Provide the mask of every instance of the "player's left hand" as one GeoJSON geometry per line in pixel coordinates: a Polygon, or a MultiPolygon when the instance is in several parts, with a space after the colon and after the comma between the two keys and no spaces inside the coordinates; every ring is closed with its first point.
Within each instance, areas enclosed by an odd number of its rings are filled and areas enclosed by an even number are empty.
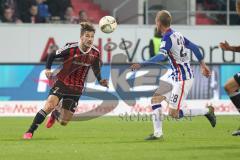
{"type": "Polygon", "coordinates": [[[230,50],[230,46],[228,42],[226,41],[224,42],[220,42],[219,46],[221,46],[219,47],[223,49],[224,50],[228,50],[226,51],[230,50]]]}
{"type": "Polygon", "coordinates": [[[46,77],[49,79],[52,77],[53,73],[52,74],[51,69],[46,69],[45,72],[46,77]]]}
{"type": "Polygon", "coordinates": [[[204,76],[208,78],[211,76],[211,72],[209,68],[205,65],[201,65],[201,71],[204,76]]]}
{"type": "Polygon", "coordinates": [[[99,83],[101,83],[99,84],[105,87],[109,88],[108,84],[108,80],[104,79],[102,81],[101,79],[99,83]]]}

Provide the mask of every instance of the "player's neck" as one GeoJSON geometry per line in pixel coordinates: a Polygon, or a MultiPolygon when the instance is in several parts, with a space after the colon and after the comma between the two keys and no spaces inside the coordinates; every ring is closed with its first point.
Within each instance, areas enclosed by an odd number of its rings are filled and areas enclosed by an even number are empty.
{"type": "Polygon", "coordinates": [[[90,51],[91,47],[88,47],[84,45],[80,42],[79,44],[79,48],[81,52],[86,53],[88,53],[90,51]]]}
{"type": "Polygon", "coordinates": [[[85,52],[88,51],[90,47],[84,46],[85,45],[80,45],[81,49],[85,52]]]}
{"type": "Polygon", "coordinates": [[[164,34],[170,30],[170,27],[165,27],[167,28],[163,28],[161,32],[163,33],[161,34],[164,34]]]}

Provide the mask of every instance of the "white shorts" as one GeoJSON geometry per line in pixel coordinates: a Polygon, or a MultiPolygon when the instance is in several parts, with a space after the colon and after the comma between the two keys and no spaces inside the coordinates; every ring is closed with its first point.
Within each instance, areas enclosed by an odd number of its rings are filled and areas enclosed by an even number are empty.
{"type": "Polygon", "coordinates": [[[169,107],[173,109],[179,110],[181,108],[182,102],[186,99],[189,92],[192,86],[194,79],[189,79],[191,80],[179,81],[177,82],[173,81],[172,84],[172,88],[173,86],[172,90],[171,95],[169,99],[169,105],[170,103],[169,107]]]}

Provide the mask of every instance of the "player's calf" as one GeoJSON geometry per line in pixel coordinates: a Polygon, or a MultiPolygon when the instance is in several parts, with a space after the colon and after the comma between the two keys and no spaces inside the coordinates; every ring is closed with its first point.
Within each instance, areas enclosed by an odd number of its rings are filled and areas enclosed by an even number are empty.
{"type": "Polygon", "coordinates": [[[158,94],[154,94],[151,100],[151,104],[160,104],[162,101],[166,99],[166,97],[164,96],[162,96],[158,94]]]}
{"type": "Polygon", "coordinates": [[[240,85],[239,82],[240,81],[238,77],[238,75],[237,73],[234,77],[234,78],[229,79],[226,83],[224,87],[225,90],[228,94],[232,102],[238,110],[240,113],[240,93],[238,91],[240,87],[238,86],[240,85]]]}
{"type": "Polygon", "coordinates": [[[34,118],[32,123],[30,127],[24,135],[23,138],[26,139],[31,139],[33,135],[33,133],[37,130],[38,126],[42,124],[46,117],[55,107],[58,103],[59,101],[58,97],[51,95],[50,95],[47,100],[46,105],[45,103],[44,109],[42,109],[38,112],[34,118]]]}

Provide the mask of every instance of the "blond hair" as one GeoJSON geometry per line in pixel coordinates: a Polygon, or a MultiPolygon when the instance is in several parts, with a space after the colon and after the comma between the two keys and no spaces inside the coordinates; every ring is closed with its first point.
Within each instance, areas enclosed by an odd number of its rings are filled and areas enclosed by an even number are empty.
{"type": "Polygon", "coordinates": [[[169,11],[165,10],[162,10],[157,13],[156,20],[161,22],[161,24],[165,27],[170,27],[172,21],[172,17],[169,11]]]}

